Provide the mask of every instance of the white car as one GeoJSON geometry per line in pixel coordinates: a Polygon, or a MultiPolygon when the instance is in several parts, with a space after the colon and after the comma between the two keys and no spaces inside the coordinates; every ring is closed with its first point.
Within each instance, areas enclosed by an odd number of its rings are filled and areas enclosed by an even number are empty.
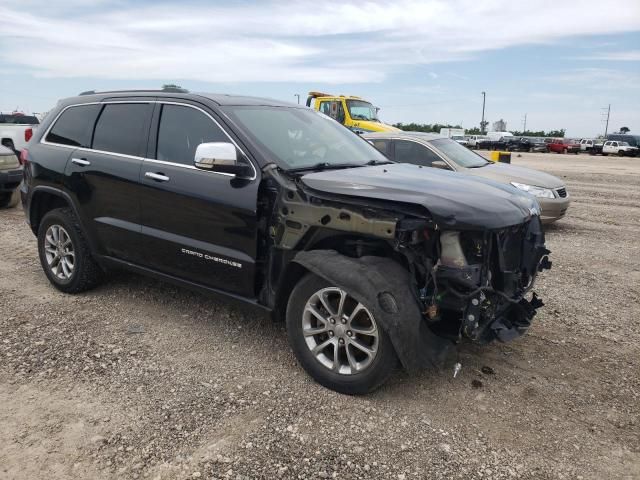
{"type": "Polygon", "coordinates": [[[620,156],[635,156],[638,152],[638,148],[631,146],[628,142],[618,141],[606,141],[602,148],[602,154],[605,156],[609,154],[616,154],[620,156]]]}
{"type": "Polygon", "coordinates": [[[26,145],[33,133],[33,129],[37,127],[40,123],[37,117],[33,115],[27,115],[16,112],[8,114],[0,113],[0,144],[18,153],[27,146],[26,145]]]}

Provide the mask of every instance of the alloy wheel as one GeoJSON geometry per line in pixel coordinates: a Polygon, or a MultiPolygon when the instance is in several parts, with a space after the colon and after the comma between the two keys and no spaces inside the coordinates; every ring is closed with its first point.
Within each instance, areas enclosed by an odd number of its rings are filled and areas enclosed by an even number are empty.
{"type": "Polygon", "coordinates": [[[61,225],[53,224],[47,230],[45,235],[44,244],[45,255],[48,267],[55,277],[61,280],[67,280],[71,278],[75,267],[75,253],[72,241],[67,231],[61,225]]]}
{"type": "Polygon", "coordinates": [[[378,353],[379,339],[379,333],[375,319],[366,307],[352,297],[345,291],[337,287],[328,287],[315,292],[307,302],[302,315],[302,331],[307,346],[318,362],[328,369],[336,373],[344,375],[351,375],[362,372],[370,366],[378,353]]]}

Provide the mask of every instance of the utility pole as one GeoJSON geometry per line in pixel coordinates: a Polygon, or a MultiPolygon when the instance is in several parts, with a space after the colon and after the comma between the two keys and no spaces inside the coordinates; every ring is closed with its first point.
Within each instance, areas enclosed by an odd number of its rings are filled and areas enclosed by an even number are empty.
{"type": "Polygon", "coordinates": [[[300,104],[300,94],[294,94],[295,97],[297,97],[297,103],[300,104]]]}
{"type": "Polygon", "coordinates": [[[482,118],[480,126],[481,134],[485,135],[485,110],[486,92],[484,91],[480,93],[482,93],[483,97],[482,114],[482,118]]]}
{"type": "MultiPolygon", "coordinates": [[[[606,139],[608,131],[609,117],[610,119],[610,112],[611,104],[609,104],[607,109],[606,118],[606,123],[604,137],[606,139]]],[[[604,108],[601,110],[605,110],[604,108]]],[[[605,115],[603,114],[602,114],[603,116],[605,115]]]]}
{"type": "Polygon", "coordinates": [[[524,114],[523,127],[523,135],[524,135],[526,131],[527,117],[527,113],[524,114]]]}

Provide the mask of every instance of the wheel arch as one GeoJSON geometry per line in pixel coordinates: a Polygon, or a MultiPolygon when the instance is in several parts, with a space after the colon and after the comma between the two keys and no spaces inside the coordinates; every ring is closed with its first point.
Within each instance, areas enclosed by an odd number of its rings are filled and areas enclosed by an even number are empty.
{"type": "Polygon", "coordinates": [[[29,224],[33,233],[37,235],[38,229],[43,217],[50,211],[59,208],[71,207],[79,222],[80,218],[76,207],[70,196],[65,192],[56,188],[45,186],[39,186],[34,188],[29,200],[27,213],[29,224]]]}

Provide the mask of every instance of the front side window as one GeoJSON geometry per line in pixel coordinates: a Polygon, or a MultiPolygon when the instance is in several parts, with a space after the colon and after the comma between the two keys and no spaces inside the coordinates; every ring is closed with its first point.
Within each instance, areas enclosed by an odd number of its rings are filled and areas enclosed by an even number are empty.
{"type": "Polygon", "coordinates": [[[282,107],[252,106],[234,106],[223,109],[261,149],[267,158],[286,169],[309,168],[319,164],[329,167],[333,165],[347,165],[362,166],[373,160],[382,162],[389,161],[368,142],[328,117],[310,109],[282,107]]]}
{"type": "Polygon", "coordinates": [[[146,143],[149,119],[151,112],[151,104],[139,103],[105,104],[96,124],[92,148],[98,150],[134,156],[142,156],[146,143]]]}
{"type": "Polygon", "coordinates": [[[96,118],[102,105],[91,104],[93,105],[82,105],[71,107],[63,111],[45,138],[46,142],[79,147],[89,148],[91,145],[91,138],[96,118]]]}
{"type": "Polygon", "coordinates": [[[158,130],[157,151],[155,159],[188,165],[193,165],[196,149],[199,144],[211,142],[229,142],[228,138],[220,128],[210,118],[200,111],[190,107],[175,105],[163,105],[158,130]]]}
{"type": "Polygon", "coordinates": [[[434,161],[442,160],[439,156],[426,147],[416,142],[403,140],[395,140],[395,160],[400,163],[410,163],[430,167],[434,161]]]}

